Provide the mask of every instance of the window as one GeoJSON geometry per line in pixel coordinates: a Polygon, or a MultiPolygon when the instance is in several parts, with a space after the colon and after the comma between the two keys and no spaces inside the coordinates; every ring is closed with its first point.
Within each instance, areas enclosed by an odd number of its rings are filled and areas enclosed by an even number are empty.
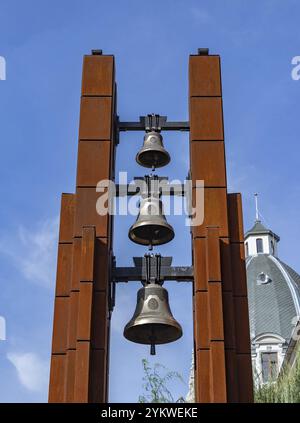
{"type": "Polygon", "coordinates": [[[273,240],[271,240],[271,254],[274,255],[275,251],[274,244],[273,240]]]}
{"type": "Polygon", "coordinates": [[[263,253],[263,240],[261,238],[257,238],[256,241],[256,245],[257,253],[263,253]]]}
{"type": "Polygon", "coordinates": [[[261,353],[262,375],[263,383],[264,383],[275,380],[278,374],[278,354],[274,352],[264,352],[262,353],[261,353]]]}
{"type": "Polygon", "coordinates": [[[262,272],[258,275],[257,280],[257,284],[260,285],[267,284],[271,282],[272,282],[272,280],[268,275],[263,272],[262,272]]]}
{"type": "Polygon", "coordinates": [[[245,247],[245,254],[247,258],[249,255],[249,249],[248,242],[246,242],[245,247]]]}

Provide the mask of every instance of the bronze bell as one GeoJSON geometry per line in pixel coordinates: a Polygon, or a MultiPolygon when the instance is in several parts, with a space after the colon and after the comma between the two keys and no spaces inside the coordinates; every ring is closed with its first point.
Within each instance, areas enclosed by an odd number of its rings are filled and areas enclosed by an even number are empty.
{"type": "Polygon", "coordinates": [[[174,318],[171,312],[169,304],[168,291],[159,284],[151,283],[140,289],[137,294],[137,302],[136,309],[133,316],[124,329],[124,337],[130,341],[142,344],[147,344],[151,345],[151,353],[155,355],[155,344],[163,344],[175,341],[182,336],[182,329],[179,323],[174,318]]]}
{"type": "Polygon", "coordinates": [[[140,211],[136,221],[129,230],[128,236],[135,243],[143,245],[159,245],[164,244],[170,241],[174,238],[174,231],[171,225],[167,222],[163,212],[163,205],[161,200],[156,197],[150,197],[146,198],[141,198],[140,211]]]}
{"type": "Polygon", "coordinates": [[[170,155],[165,149],[163,145],[163,138],[159,132],[152,131],[147,133],[144,137],[144,141],[143,146],[136,156],[137,163],[145,167],[150,168],[157,168],[162,167],[166,165],[170,162],[170,155]]]}

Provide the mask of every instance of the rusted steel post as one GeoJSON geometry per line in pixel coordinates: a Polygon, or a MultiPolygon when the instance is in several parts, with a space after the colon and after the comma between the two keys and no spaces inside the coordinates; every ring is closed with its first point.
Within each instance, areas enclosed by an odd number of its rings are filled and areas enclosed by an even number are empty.
{"type": "Polygon", "coordinates": [[[193,187],[193,204],[195,208],[196,190],[196,180],[204,180],[204,219],[203,224],[192,228],[192,240],[194,271],[194,318],[195,380],[196,402],[253,402],[253,397],[247,295],[245,280],[245,266],[243,252],[243,228],[240,194],[227,194],[221,82],[220,57],[216,55],[201,55],[190,56],[189,69],[190,151],[190,164],[193,187]]]}
{"type": "Polygon", "coordinates": [[[53,330],[53,339],[49,393],[49,402],[94,402],[99,403],[107,401],[108,380],[109,332],[109,283],[108,279],[112,246],[112,217],[108,215],[100,216],[96,210],[96,203],[99,195],[96,191],[96,185],[100,180],[113,179],[114,173],[115,143],[114,139],[115,103],[114,57],[110,55],[84,55],[82,81],[76,188],[76,194],[64,194],[62,200],[55,307],[53,330]]]}

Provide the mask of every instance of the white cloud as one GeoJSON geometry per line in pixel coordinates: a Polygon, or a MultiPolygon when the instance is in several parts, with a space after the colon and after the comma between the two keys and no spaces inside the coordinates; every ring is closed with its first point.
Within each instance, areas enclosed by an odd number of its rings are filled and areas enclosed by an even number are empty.
{"type": "Polygon", "coordinates": [[[241,163],[233,160],[228,160],[227,167],[228,191],[231,192],[238,192],[242,193],[243,197],[249,199],[253,199],[254,193],[260,190],[261,183],[260,181],[261,177],[261,170],[254,165],[250,163],[242,166],[241,163]]]}
{"type": "Polygon", "coordinates": [[[58,217],[52,219],[48,219],[37,224],[36,230],[29,230],[23,226],[20,226],[18,231],[12,239],[0,239],[0,252],[9,256],[14,264],[27,280],[42,286],[49,287],[53,285],[55,278],[57,248],[58,226],[58,217]]]}
{"type": "Polygon", "coordinates": [[[32,353],[8,353],[7,358],[14,366],[17,372],[18,378],[21,384],[26,388],[31,391],[40,392],[46,389],[46,387],[48,380],[48,364],[39,358],[36,354],[32,353]]]}
{"type": "Polygon", "coordinates": [[[192,7],[190,10],[193,17],[198,23],[205,24],[210,23],[212,19],[211,15],[205,10],[201,8],[201,9],[197,7],[192,7]]]}

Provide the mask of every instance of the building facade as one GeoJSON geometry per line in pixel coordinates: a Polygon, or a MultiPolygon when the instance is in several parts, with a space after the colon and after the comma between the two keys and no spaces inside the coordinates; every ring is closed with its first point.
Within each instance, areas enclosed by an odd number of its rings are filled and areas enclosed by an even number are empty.
{"type": "Polygon", "coordinates": [[[250,326],[251,348],[254,379],[256,385],[265,383],[274,380],[278,375],[285,358],[288,346],[291,342],[293,334],[300,315],[300,276],[289,266],[278,257],[278,243],[280,239],[274,232],[263,225],[260,220],[256,220],[254,225],[245,235],[245,245],[250,326]]]}
{"type": "MultiPolygon", "coordinates": [[[[250,326],[251,349],[254,385],[258,386],[276,379],[282,367],[293,368],[300,346],[300,275],[278,257],[278,244],[281,238],[271,230],[266,228],[257,218],[252,228],[245,235],[245,249],[250,326]]],[[[186,402],[194,402],[194,362],[192,362],[189,384],[189,391],[186,398],[186,402]]]]}

